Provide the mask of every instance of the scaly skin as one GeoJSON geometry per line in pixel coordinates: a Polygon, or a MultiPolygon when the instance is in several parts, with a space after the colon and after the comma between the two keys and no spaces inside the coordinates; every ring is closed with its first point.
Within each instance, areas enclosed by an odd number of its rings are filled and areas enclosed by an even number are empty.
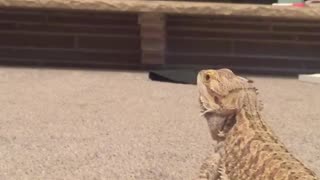
{"type": "Polygon", "coordinates": [[[252,82],[244,78],[235,75],[231,70],[224,69],[218,70],[204,70],[199,72],[197,79],[197,83],[199,90],[199,98],[203,113],[208,122],[211,135],[214,140],[218,141],[219,147],[216,148],[215,153],[212,157],[205,161],[200,170],[200,178],[214,180],[311,180],[318,180],[314,172],[309,169],[300,161],[290,153],[274,134],[271,129],[267,126],[260,116],[262,108],[261,104],[257,97],[257,89],[253,87],[252,82]]]}

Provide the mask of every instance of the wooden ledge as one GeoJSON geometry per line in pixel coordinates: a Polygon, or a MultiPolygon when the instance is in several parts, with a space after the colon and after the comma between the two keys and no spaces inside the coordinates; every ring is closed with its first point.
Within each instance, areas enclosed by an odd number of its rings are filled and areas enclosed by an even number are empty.
{"type": "Polygon", "coordinates": [[[260,17],[283,18],[306,19],[320,20],[320,7],[306,7],[302,8],[294,7],[277,7],[269,5],[255,5],[241,4],[219,3],[208,3],[172,1],[162,1],[140,0],[0,0],[0,7],[4,7],[8,8],[12,7],[19,8],[31,8],[54,9],[63,9],[84,10],[105,11],[128,12],[148,12],[170,14],[211,15],[249,16],[260,17]]]}

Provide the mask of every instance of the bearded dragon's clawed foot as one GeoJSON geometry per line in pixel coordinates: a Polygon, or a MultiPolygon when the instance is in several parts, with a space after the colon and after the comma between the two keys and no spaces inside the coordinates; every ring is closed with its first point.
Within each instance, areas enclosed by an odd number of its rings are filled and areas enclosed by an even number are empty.
{"type": "Polygon", "coordinates": [[[230,180],[226,173],[225,166],[221,166],[223,167],[220,167],[218,171],[219,171],[220,176],[220,180],[230,180]]]}
{"type": "Polygon", "coordinates": [[[215,153],[210,156],[211,157],[206,158],[206,159],[200,168],[199,179],[204,180],[219,180],[220,175],[219,170],[221,158],[220,154],[216,153],[215,153]]]}

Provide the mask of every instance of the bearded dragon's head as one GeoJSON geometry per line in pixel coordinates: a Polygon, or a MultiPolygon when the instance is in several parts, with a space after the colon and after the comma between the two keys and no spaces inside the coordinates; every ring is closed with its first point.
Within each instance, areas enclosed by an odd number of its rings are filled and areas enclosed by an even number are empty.
{"type": "Polygon", "coordinates": [[[239,105],[235,98],[231,97],[231,92],[239,89],[244,88],[249,85],[247,79],[237,76],[229,69],[223,69],[215,70],[209,69],[211,70],[203,70],[198,73],[197,81],[197,85],[199,90],[199,100],[204,112],[212,112],[218,114],[224,114],[231,109],[237,109],[239,105]]]}
{"type": "Polygon", "coordinates": [[[240,93],[242,89],[250,88],[250,81],[244,78],[235,75],[231,70],[227,69],[221,69],[217,70],[203,70],[198,73],[197,80],[197,84],[199,91],[199,99],[202,110],[202,114],[205,116],[208,121],[210,128],[212,137],[217,140],[230,130],[231,126],[233,126],[235,122],[234,119],[235,114],[237,113],[243,104],[243,101],[240,96],[240,93]]]}

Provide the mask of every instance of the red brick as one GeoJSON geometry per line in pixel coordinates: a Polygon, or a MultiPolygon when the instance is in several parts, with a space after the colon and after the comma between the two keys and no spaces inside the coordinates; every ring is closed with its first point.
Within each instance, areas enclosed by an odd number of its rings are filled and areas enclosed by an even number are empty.
{"type": "Polygon", "coordinates": [[[0,32],[0,46],[5,47],[29,47],[50,48],[73,48],[74,46],[74,39],[72,36],[54,35],[39,34],[17,33],[6,33],[0,32]]]}
{"type": "Polygon", "coordinates": [[[312,64],[319,69],[320,67],[320,61],[316,58],[311,59],[299,58],[290,59],[288,58],[280,58],[268,56],[250,56],[238,55],[234,56],[225,54],[226,55],[220,55],[212,53],[213,54],[199,54],[187,53],[181,54],[169,53],[166,63],[171,64],[181,64],[204,65],[211,65],[223,67],[240,67],[251,68],[249,67],[256,68],[282,68],[288,69],[293,68],[300,69],[306,66],[312,67],[312,64]]]}
{"type": "Polygon", "coordinates": [[[166,42],[165,38],[142,38],[141,41],[141,46],[142,50],[152,50],[161,51],[165,51],[166,47],[166,42]]]}
{"type": "Polygon", "coordinates": [[[44,62],[48,61],[60,63],[58,62],[72,62],[76,64],[85,62],[90,63],[97,63],[106,64],[110,63],[121,64],[135,64],[139,63],[140,57],[140,53],[137,51],[120,51],[116,52],[106,51],[94,51],[74,50],[52,49],[38,49],[32,48],[34,49],[22,48],[0,48],[0,62],[1,58],[12,59],[21,59],[27,61],[39,60],[44,62]]]}
{"type": "Polygon", "coordinates": [[[228,31],[211,29],[207,28],[191,28],[193,27],[187,28],[177,28],[171,27],[173,28],[168,28],[168,36],[180,37],[184,37],[211,38],[232,39],[246,39],[261,40],[259,39],[266,40],[295,40],[296,36],[292,34],[278,33],[265,32],[257,31],[248,31],[228,30],[228,31]]]}
{"type": "Polygon", "coordinates": [[[12,22],[0,22],[0,31],[3,30],[14,30],[16,27],[16,23],[12,22]]]}
{"type": "Polygon", "coordinates": [[[104,36],[79,36],[78,39],[78,46],[79,48],[98,49],[117,50],[139,50],[140,48],[140,39],[137,35],[137,37],[127,36],[112,36],[108,37],[104,36]]]}
{"type": "Polygon", "coordinates": [[[242,22],[249,22],[263,24],[270,22],[272,20],[269,18],[261,17],[255,16],[257,17],[252,17],[246,16],[248,17],[242,16],[231,16],[225,15],[227,16],[221,15],[211,15],[213,16],[199,15],[195,16],[189,15],[170,15],[167,17],[174,21],[188,21],[192,20],[197,21],[216,22],[222,21],[229,22],[241,21],[242,22]]]}
{"type": "Polygon", "coordinates": [[[153,51],[144,51],[142,54],[142,60],[141,60],[143,64],[164,64],[165,62],[165,56],[163,52],[153,51]]]}
{"type": "Polygon", "coordinates": [[[118,18],[116,14],[110,14],[110,16],[107,15],[109,14],[104,14],[104,16],[100,16],[94,15],[91,16],[86,14],[81,16],[80,12],[78,15],[71,15],[67,13],[65,14],[49,14],[48,17],[48,23],[71,24],[94,25],[103,25],[101,26],[108,25],[124,25],[122,24],[129,25],[138,25],[138,20],[137,16],[133,16],[127,15],[119,14],[118,18]]]}
{"type": "Polygon", "coordinates": [[[269,41],[262,42],[264,41],[251,41],[253,42],[245,41],[236,41],[234,45],[234,51],[235,53],[251,55],[263,55],[274,56],[295,57],[319,57],[320,55],[320,44],[295,43],[289,42],[269,41]]]}
{"type": "Polygon", "coordinates": [[[40,23],[46,22],[46,16],[43,14],[38,14],[26,13],[14,12],[0,11],[0,23],[1,21],[6,22],[10,21],[17,22],[34,22],[32,23],[38,22],[42,22],[40,23]]]}
{"type": "Polygon", "coordinates": [[[318,35],[307,34],[303,35],[298,35],[298,41],[309,42],[313,42],[320,43],[320,34],[318,35]]]}
{"type": "Polygon", "coordinates": [[[282,25],[273,25],[272,30],[276,32],[278,31],[281,32],[294,32],[311,33],[309,32],[314,33],[319,33],[320,35],[320,26],[316,26],[312,25],[311,26],[303,25],[287,25],[289,24],[285,25],[286,24],[282,25]]]}
{"type": "Polygon", "coordinates": [[[140,29],[140,35],[143,37],[156,37],[160,38],[166,36],[166,31],[167,31],[165,27],[153,26],[141,26],[140,29]]]}
{"type": "Polygon", "coordinates": [[[167,26],[170,27],[178,27],[182,28],[195,27],[200,28],[221,29],[229,29],[233,30],[237,29],[238,30],[254,30],[265,31],[269,31],[270,27],[270,25],[266,23],[263,24],[243,21],[235,21],[231,23],[231,22],[221,20],[217,21],[214,20],[216,19],[210,18],[206,18],[202,19],[200,18],[196,18],[188,20],[182,20],[171,19],[169,16],[167,19],[167,26]]]}
{"type": "MultiPolygon", "coordinates": [[[[134,26],[123,26],[125,25],[119,26],[88,26],[72,25],[44,24],[29,24],[19,23],[15,28],[11,28],[11,30],[19,30],[35,32],[49,32],[56,33],[54,32],[69,34],[83,33],[88,34],[103,34],[108,35],[106,34],[118,35],[122,35],[120,34],[127,35],[125,34],[139,35],[139,28],[134,26]]],[[[0,27],[1,29],[1,24],[0,27]]]]}
{"type": "Polygon", "coordinates": [[[230,53],[231,51],[232,45],[231,41],[225,40],[220,40],[204,38],[203,39],[191,38],[178,38],[168,37],[167,42],[167,50],[170,52],[184,52],[205,53],[230,53]]]}

